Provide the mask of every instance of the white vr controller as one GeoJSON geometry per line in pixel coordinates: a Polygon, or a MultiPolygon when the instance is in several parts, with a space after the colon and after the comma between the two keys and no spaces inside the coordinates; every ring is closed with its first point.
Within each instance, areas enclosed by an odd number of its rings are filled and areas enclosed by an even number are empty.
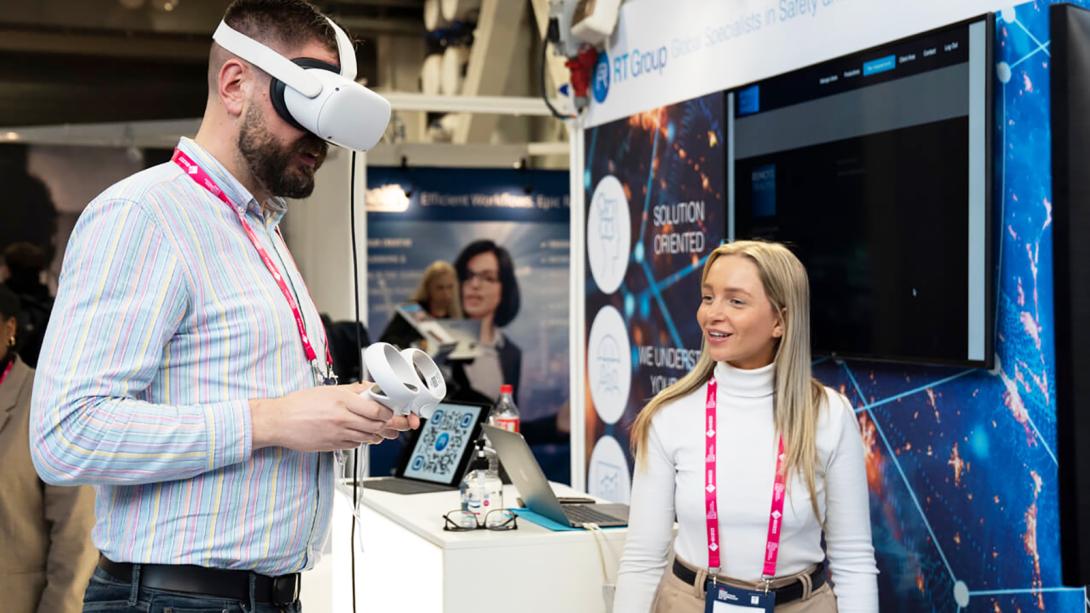
{"type": "Polygon", "coordinates": [[[363,393],[369,397],[389,408],[397,415],[415,414],[424,418],[429,418],[446,395],[446,386],[444,378],[437,365],[426,352],[412,348],[399,351],[394,345],[379,342],[371,345],[364,351],[364,362],[375,385],[363,393]]]}

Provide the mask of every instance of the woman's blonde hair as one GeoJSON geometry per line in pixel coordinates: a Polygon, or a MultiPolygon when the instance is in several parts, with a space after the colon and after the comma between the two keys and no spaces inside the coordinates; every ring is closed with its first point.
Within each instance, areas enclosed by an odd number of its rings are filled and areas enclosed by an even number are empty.
{"type": "MultiPolygon", "coordinates": [[[[816,434],[818,415],[824,396],[824,388],[811,374],[809,298],[808,278],[802,263],[783,244],[758,241],[737,241],[719,247],[710,254],[704,266],[701,281],[705,282],[712,264],[720,258],[729,256],[744,257],[756,265],[762,284],[773,309],[782,318],[784,333],[777,345],[774,361],[774,418],[776,432],[782,435],[784,443],[786,475],[799,474],[805,482],[810,493],[812,509],[820,521],[816,497],[815,479],[816,463],[816,434]]],[[[631,430],[631,444],[639,465],[645,461],[645,450],[653,416],[669,402],[701,388],[712,376],[716,365],[703,345],[701,355],[690,373],[655,396],[638,415],[631,430]]]]}
{"type": "MultiPolygon", "coordinates": [[[[410,299],[415,302],[421,303],[430,309],[431,303],[431,297],[429,293],[429,287],[432,281],[444,275],[450,275],[457,285],[458,279],[456,271],[450,263],[442,260],[436,260],[426,268],[419,284],[410,299]]],[[[448,317],[459,319],[463,316],[459,298],[459,292],[456,287],[449,309],[448,317]]]]}

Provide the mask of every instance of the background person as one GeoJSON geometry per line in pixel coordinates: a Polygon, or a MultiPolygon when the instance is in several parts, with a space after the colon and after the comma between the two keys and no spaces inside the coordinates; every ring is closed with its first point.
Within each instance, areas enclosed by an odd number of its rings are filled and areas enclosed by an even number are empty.
{"type": "MultiPolygon", "coordinates": [[[[436,260],[426,268],[417,287],[409,299],[420,306],[424,312],[415,313],[418,322],[427,319],[427,315],[439,319],[462,318],[462,311],[458,298],[459,294],[457,276],[454,268],[446,261],[436,260]]],[[[421,338],[418,332],[408,323],[402,320],[402,316],[395,310],[380,338],[382,342],[387,342],[401,348],[407,348],[417,343],[427,350],[427,340],[421,338]]]]}
{"type": "Polygon", "coordinates": [[[42,276],[49,264],[48,254],[44,250],[26,241],[10,244],[3,252],[3,258],[7,271],[7,278],[3,283],[19,297],[22,307],[24,316],[20,318],[21,329],[20,357],[30,368],[36,368],[42,343],[53,305],[53,299],[48,288],[42,281],[42,276]]]}
{"type": "MultiPolygon", "coordinates": [[[[208,100],[196,139],[182,138],[171,162],[149,168],[108,188],[88,205],[72,234],[32,396],[31,441],[35,467],[49,484],[94,484],[98,495],[93,540],[103,555],[85,593],[85,608],[99,612],[131,612],[167,609],[293,613],[300,610],[298,573],[315,565],[328,535],[334,494],[333,450],[380,442],[420,423],[417,418],[393,417],[391,410],[359,395],[365,385],[330,385],[330,362],[318,312],[277,228],[288,207],[285,198],[305,198],[313,192],[315,173],[326,157],[327,143],[287,121],[272,106],[270,75],[213,43],[209,57],[208,100]]],[[[304,0],[238,0],[226,9],[225,23],[289,59],[322,62],[336,70],[339,58],[333,29],[322,14],[304,0]]]]}
{"type": "Polygon", "coordinates": [[[94,520],[94,491],[89,487],[60,487],[43,484],[32,465],[28,437],[30,408],[34,371],[24,363],[16,350],[18,344],[20,301],[11,290],[0,285],[0,467],[0,542],[4,543],[5,555],[0,556],[0,590],[4,604],[0,609],[12,613],[76,613],[82,610],[83,592],[99,555],[89,538],[94,520]]]}
{"type": "Polygon", "coordinates": [[[6,249],[9,245],[19,242],[28,242],[44,250],[47,255],[47,261],[52,262],[54,254],[53,241],[57,231],[58,212],[46,183],[29,172],[29,158],[30,146],[25,144],[6,143],[0,149],[0,181],[4,186],[4,202],[0,210],[0,250],[6,249]]]}
{"type": "Polygon", "coordinates": [[[766,548],[775,544],[770,538],[770,502],[777,487],[778,441],[783,440],[782,474],[786,492],[779,531],[778,555],[770,588],[777,591],[776,612],[877,613],[877,571],[872,543],[863,444],[854,413],[845,398],[812,379],[810,361],[809,291],[805,268],[782,244],[740,241],[718,247],[705,262],[697,319],[703,332],[702,355],[692,372],[657,395],[638,415],[630,436],[637,458],[632,492],[629,530],[619,571],[614,612],[704,612],[706,579],[718,569],[719,582],[751,590],[762,590],[766,548]],[[836,590],[824,581],[824,563],[828,564],[836,590]],[[709,524],[716,527],[717,548],[712,547],[709,524]],[[705,494],[710,484],[715,486],[710,509],[705,494]],[[672,532],[675,515],[679,526],[676,541],[672,532]]]}
{"type": "Polygon", "coordinates": [[[435,260],[425,270],[417,288],[410,299],[419,304],[433,317],[438,319],[462,317],[462,310],[459,301],[459,291],[457,274],[453,266],[448,262],[441,260],[435,260]]]}

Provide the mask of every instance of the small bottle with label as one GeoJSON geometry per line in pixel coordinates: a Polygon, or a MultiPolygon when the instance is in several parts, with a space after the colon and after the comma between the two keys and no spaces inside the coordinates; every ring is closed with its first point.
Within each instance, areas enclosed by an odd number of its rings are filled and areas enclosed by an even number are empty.
{"type": "Polygon", "coordinates": [[[464,525],[463,528],[475,528],[477,524],[484,525],[485,518],[489,511],[503,508],[503,498],[502,483],[495,469],[490,466],[489,458],[484,448],[484,441],[480,439],[477,443],[477,452],[470,464],[460,485],[461,507],[466,524],[473,521],[471,514],[476,517],[474,525],[464,525]]]}
{"type": "Polygon", "coordinates": [[[490,424],[496,427],[506,429],[513,432],[519,432],[520,428],[520,420],[519,411],[513,399],[513,386],[509,384],[502,384],[500,391],[500,395],[493,407],[489,416],[490,424]]]}

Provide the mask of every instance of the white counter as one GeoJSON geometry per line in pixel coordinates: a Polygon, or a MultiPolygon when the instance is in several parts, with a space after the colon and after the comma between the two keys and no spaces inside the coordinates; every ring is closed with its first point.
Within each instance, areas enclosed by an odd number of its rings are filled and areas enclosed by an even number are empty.
{"type": "MultiPolygon", "coordinates": [[[[602,559],[594,535],[586,531],[554,532],[519,517],[517,531],[444,532],[442,514],[460,507],[457,491],[428,494],[404,495],[361,489],[360,519],[356,540],[362,542],[363,551],[356,550],[358,613],[393,611],[415,613],[496,613],[517,611],[521,613],[604,613],[602,559]]],[[[334,613],[351,613],[349,539],[352,492],[339,486],[334,505],[331,566],[334,590],[332,601],[334,613]]],[[[626,531],[622,529],[605,530],[603,545],[608,548],[604,557],[610,578],[614,578],[626,531]]],[[[508,484],[503,494],[506,507],[515,506],[516,489],[508,484]]],[[[568,486],[553,484],[558,495],[580,495],[568,486]]]]}

